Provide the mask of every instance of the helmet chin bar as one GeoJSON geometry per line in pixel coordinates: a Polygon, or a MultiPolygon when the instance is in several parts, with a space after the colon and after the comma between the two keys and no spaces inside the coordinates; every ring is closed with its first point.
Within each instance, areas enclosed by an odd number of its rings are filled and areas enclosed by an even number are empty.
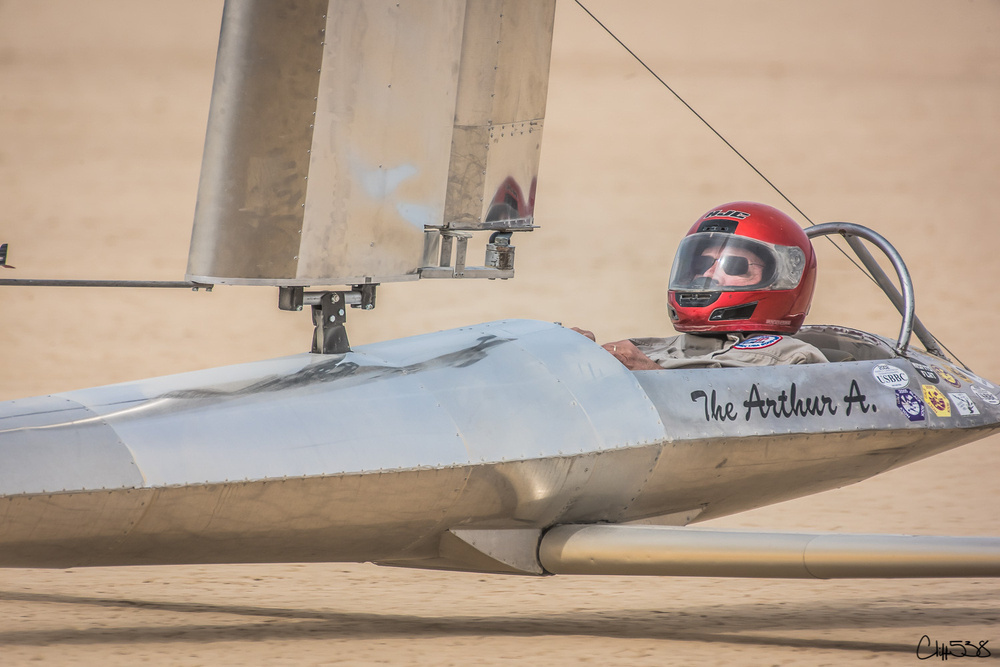
{"type": "Polygon", "coordinates": [[[915,333],[928,351],[939,356],[943,355],[935,338],[915,316],[915,303],[912,282],[908,271],[902,258],[893,246],[883,237],[869,228],[854,223],[832,222],[813,226],[806,229],[806,234],[810,239],[833,234],[841,234],[870,273],[873,278],[903,317],[898,340],[894,350],[901,356],[905,354],[911,334],[915,333]],[[880,249],[890,261],[895,269],[902,291],[902,295],[896,288],[871,254],[859,239],[867,240],[880,249]]]}

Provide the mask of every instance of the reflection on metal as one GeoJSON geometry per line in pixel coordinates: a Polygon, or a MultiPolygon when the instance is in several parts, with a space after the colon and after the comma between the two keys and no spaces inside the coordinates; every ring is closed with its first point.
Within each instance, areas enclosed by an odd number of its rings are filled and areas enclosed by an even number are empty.
{"type": "Polygon", "coordinates": [[[187,276],[197,282],[308,286],[412,280],[421,277],[511,277],[514,271],[499,264],[474,267],[437,261],[439,244],[456,231],[531,230],[554,12],[554,0],[296,0],[280,3],[261,0],[226,2],[187,276]]]}
{"type": "Polygon", "coordinates": [[[883,535],[815,534],[748,532],[655,526],[592,525],[588,526],[557,526],[543,536],[539,549],[539,560],[546,571],[555,574],[639,575],[737,577],[806,578],[1000,577],[1000,538],[883,535]]]}
{"type": "Polygon", "coordinates": [[[695,521],[698,516],[706,508],[702,506],[693,509],[670,513],[627,522],[630,524],[641,525],[685,526],[695,521]]]}
{"type": "MultiPolygon", "coordinates": [[[[449,533],[490,561],[481,568],[496,571],[508,568],[511,573],[540,575],[545,573],[538,561],[538,548],[541,536],[541,530],[536,528],[522,529],[483,530],[479,529],[451,529],[449,533]]],[[[468,563],[475,555],[456,552],[458,547],[446,536],[442,539],[441,550],[442,559],[453,560],[456,565],[468,563]]]]}
{"type": "MultiPolygon", "coordinates": [[[[678,524],[709,519],[849,484],[995,433],[1000,425],[1000,389],[940,359],[914,350],[895,358],[891,342],[846,328],[814,328],[809,333],[827,349],[848,349],[857,361],[790,366],[630,372],[591,340],[549,322],[503,321],[365,346],[337,355],[308,354],[0,404],[0,566],[50,567],[171,563],[357,561],[412,567],[539,574],[534,551],[541,533],[555,525],[653,521],[678,524]],[[946,409],[939,413],[921,403],[922,385],[939,386],[946,409]]],[[[858,576],[886,561],[868,542],[862,570],[809,569],[815,576],[858,576]]],[[[969,553],[967,543],[942,541],[942,553],[969,553]]],[[[303,306],[317,297],[301,294],[303,306]]]]}
{"type": "Polygon", "coordinates": [[[225,3],[187,274],[187,280],[215,283],[260,281],[295,276],[302,239],[301,234],[321,61],[323,52],[326,0],[294,0],[278,3],[267,0],[230,1],[225,3]]]}

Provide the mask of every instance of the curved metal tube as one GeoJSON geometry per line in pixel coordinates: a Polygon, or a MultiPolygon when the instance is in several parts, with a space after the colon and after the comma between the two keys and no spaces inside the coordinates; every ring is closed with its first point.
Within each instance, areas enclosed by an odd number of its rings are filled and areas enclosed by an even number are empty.
{"type": "MultiPolygon", "coordinates": [[[[883,236],[868,228],[858,224],[842,222],[832,222],[813,226],[805,230],[809,239],[838,233],[842,234],[883,291],[900,311],[903,317],[898,340],[894,350],[900,355],[904,355],[914,328],[915,312],[914,291],[909,273],[902,258],[893,246],[883,236]],[[864,238],[880,249],[890,261],[896,271],[902,290],[902,299],[884,272],[867,250],[852,237],[864,238]]],[[[939,352],[934,339],[921,324],[918,336],[930,352],[939,352]]]]}

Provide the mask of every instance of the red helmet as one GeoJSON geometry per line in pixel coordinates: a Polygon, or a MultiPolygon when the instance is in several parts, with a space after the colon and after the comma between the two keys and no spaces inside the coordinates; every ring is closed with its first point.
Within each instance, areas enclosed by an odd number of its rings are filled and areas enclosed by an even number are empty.
{"type": "Polygon", "coordinates": [[[733,202],[718,207],[700,217],[679,245],[671,272],[668,289],[668,311],[675,329],[682,332],[767,332],[793,334],[798,331],[809,309],[816,278],[816,259],[812,244],[800,226],[784,213],[768,205],[750,202],[733,202]]]}

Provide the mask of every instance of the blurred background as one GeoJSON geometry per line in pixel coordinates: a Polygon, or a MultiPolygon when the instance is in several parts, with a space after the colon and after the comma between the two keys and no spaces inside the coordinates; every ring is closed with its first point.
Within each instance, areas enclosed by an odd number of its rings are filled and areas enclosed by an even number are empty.
{"type": "MultiPolygon", "coordinates": [[[[934,1],[797,3],[792,1],[620,2],[593,0],[587,6],[815,222],[848,221],[872,226],[897,246],[911,267],[921,319],[961,358],[986,377],[1000,378],[1000,365],[989,333],[998,323],[993,267],[998,233],[990,200],[1000,172],[1000,4],[991,1],[944,3],[934,1]]],[[[185,271],[223,2],[202,0],[4,1],[0,8],[0,241],[11,244],[7,277],[180,280],[185,271]]],[[[536,216],[541,229],[517,236],[517,277],[510,281],[429,281],[384,285],[374,312],[351,311],[348,327],[354,345],[495,319],[523,316],[588,327],[604,340],[672,333],[664,308],[666,279],[677,242],[700,214],[724,202],[746,199],[768,202],[807,222],[571,1],[562,0],[557,9],[536,216]]],[[[275,287],[220,287],[210,294],[184,291],[29,288],[0,288],[6,373],[0,378],[0,398],[6,399],[307,351],[312,327],[308,313],[279,312],[275,287]]],[[[845,324],[895,337],[900,323],[890,304],[828,241],[819,243],[820,279],[809,322],[845,324]]]]}
{"type": "MultiPolygon", "coordinates": [[[[611,664],[696,664],[700,662],[830,664],[875,656],[911,663],[918,638],[998,641],[994,582],[803,582],[554,578],[538,580],[387,570],[368,565],[271,566],[0,572],[4,661],[129,663],[139,654],[166,662],[301,664],[331,660],[475,664],[544,657],[552,664],[592,659],[611,664]]],[[[918,316],[975,373],[1000,381],[997,211],[991,205],[1000,174],[1000,2],[919,0],[701,0],[587,0],[591,10],[815,222],[850,221],[873,227],[898,247],[914,276],[918,316]]],[[[0,0],[0,241],[11,244],[2,278],[184,279],[223,3],[219,0],[0,0]]],[[[601,340],[672,334],[665,308],[665,286],[676,245],[698,216],[722,203],[743,199],[767,202],[805,220],[570,0],[557,5],[534,232],[515,236],[517,277],[509,282],[425,281],[383,285],[374,312],[350,311],[348,328],[353,345],[503,318],[535,318],[591,328],[601,340]]],[[[276,287],[218,287],[212,292],[0,287],[0,401],[307,351],[313,331],[309,314],[278,311],[276,287]]],[[[717,527],[998,535],[1000,440],[996,436],[854,486],[712,522],[717,527]]],[[[881,293],[826,241],[819,241],[819,284],[808,323],[839,323],[896,338],[900,319],[881,293]]]]}

